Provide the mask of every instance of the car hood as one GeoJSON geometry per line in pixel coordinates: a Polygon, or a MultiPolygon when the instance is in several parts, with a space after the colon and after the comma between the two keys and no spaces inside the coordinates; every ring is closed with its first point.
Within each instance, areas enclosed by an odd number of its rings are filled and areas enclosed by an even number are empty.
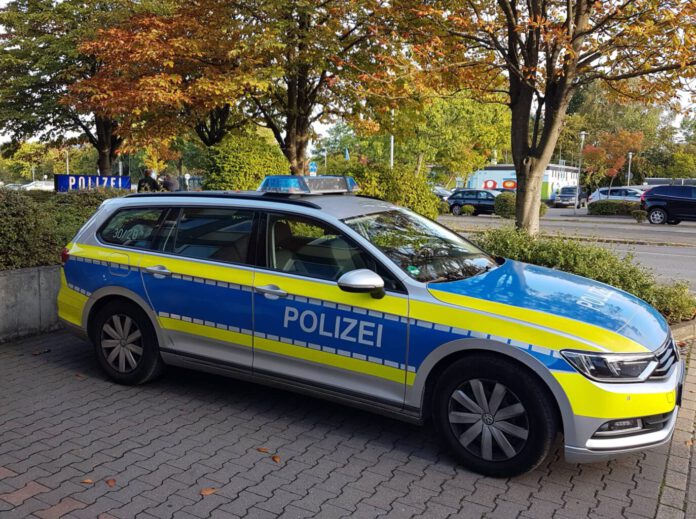
{"type": "MultiPolygon", "coordinates": [[[[506,260],[501,266],[481,275],[458,281],[428,284],[428,289],[433,296],[441,301],[466,307],[477,306],[471,298],[506,305],[498,308],[511,318],[526,319],[515,315],[515,308],[537,311],[595,326],[620,335],[650,350],[655,350],[664,344],[670,330],[665,319],[651,306],[637,297],[615,288],[583,277],[547,268],[510,260],[506,260]]],[[[611,344],[598,344],[598,346],[611,348],[611,344]]],[[[543,324],[543,320],[535,319],[538,323],[543,324]]]]}

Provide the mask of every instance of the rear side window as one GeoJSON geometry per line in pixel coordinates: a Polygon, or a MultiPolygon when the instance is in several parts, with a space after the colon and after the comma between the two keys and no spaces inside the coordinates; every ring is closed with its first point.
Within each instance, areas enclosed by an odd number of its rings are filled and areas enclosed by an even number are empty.
{"type": "Polygon", "coordinates": [[[172,253],[187,257],[217,261],[247,264],[251,264],[249,254],[254,215],[253,211],[230,208],[184,208],[179,221],[172,253]]]}
{"type": "Polygon", "coordinates": [[[98,237],[104,242],[117,245],[148,249],[153,249],[152,243],[155,235],[155,230],[168,210],[164,208],[134,208],[117,211],[107,222],[98,233],[98,237]]]}

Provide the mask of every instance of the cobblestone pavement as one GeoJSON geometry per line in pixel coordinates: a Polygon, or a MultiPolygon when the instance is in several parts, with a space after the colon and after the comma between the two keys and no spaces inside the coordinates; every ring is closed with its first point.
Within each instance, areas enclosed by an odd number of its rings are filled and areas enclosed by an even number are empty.
{"type": "Polygon", "coordinates": [[[481,477],[462,468],[438,446],[431,430],[317,400],[256,385],[172,368],[159,381],[133,389],[108,382],[98,369],[87,343],[63,333],[56,333],[0,346],[0,518],[31,517],[121,518],[348,517],[440,517],[607,518],[696,517],[696,450],[693,443],[696,402],[696,371],[690,373],[675,437],[670,447],[607,463],[577,466],[560,461],[558,452],[540,468],[522,477],[506,480],[481,477]]]}

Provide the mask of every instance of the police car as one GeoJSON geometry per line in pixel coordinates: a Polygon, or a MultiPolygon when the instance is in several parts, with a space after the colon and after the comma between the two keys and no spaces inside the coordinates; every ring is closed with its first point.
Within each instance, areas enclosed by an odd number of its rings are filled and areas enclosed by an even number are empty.
{"type": "Polygon", "coordinates": [[[563,433],[567,462],[598,461],[668,442],[674,429],[685,370],[665,319],[647,303],[617,289],[574,275],[491,256],[439,224],[385,201],[356,195],[354,180],[341,177],[269,177],[257,192],[152,193],[107,200],[64,250],[58,314],[65,324],[90,338],[100,366],[115,382],[138,385],[154,378],[169,364],[256,381],[352,405],[416,423],[432,419],[442,439],[466,466],[487,475],[506,476],[530,470],[545,459],[558,433],[563,433]]]}

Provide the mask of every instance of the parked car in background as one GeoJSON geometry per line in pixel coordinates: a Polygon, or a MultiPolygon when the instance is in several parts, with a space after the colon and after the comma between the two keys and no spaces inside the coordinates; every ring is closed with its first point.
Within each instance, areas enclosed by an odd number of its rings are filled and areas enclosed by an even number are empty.
{"type": "Polygon", "coordinates": [[[641,209],[648,213],[648,221],[652,224],[670,224],[675,225],[679,223],[683,220],[689,220],[696,221],[696,186],[668,185],[657,186],[643,193],[640,200],[641,209]]]}
{"type": "Polygon", "coordinates": [[[439,197],[441,200],[446,201],[448,197],[450,197],[452,193],[451,191],[441,186],[433,186],[432,191],[435,195],[439,197]]]}
{"type": "MultiPolygon", "coordinates": [[[[573,206],[576,202],[576,194],[577,190],[576,186],[567,186],[561,188],[557,194],[553,202],[554,207],[562,207],[573,206]]],[[[587,205],[587,194],[582,189],[577,199],[577,208],[584,207],[587,205]]]]}
{"type": "Polygon", "coordinates": [[[5,189],[10,190],[20,190],[22,186],[23,185],[15,183],[11,183],[10,184],[6,184],[2,187],[5,189]]]}
{"type": "Polygon", "coordinates": [[[588,205],[599,200],[615,200],[639,202],[642,194],[642,190],[636,187],[614,187],[610,188],[606,187],[607,188],[600,188],[594,191],[588,198],[588,205]]]}
{"type": "Polygon", "coordinates": [[[461,208],[465,205],[469,205],[473,206],[475,210],[474,215],[483,214],[493,214],[495,198],[501,193],[496,190],[472,189],[461,189],[455,191],[447,200],[450,206],[450,210],[453,215],[461,215],[461,208]]]}

